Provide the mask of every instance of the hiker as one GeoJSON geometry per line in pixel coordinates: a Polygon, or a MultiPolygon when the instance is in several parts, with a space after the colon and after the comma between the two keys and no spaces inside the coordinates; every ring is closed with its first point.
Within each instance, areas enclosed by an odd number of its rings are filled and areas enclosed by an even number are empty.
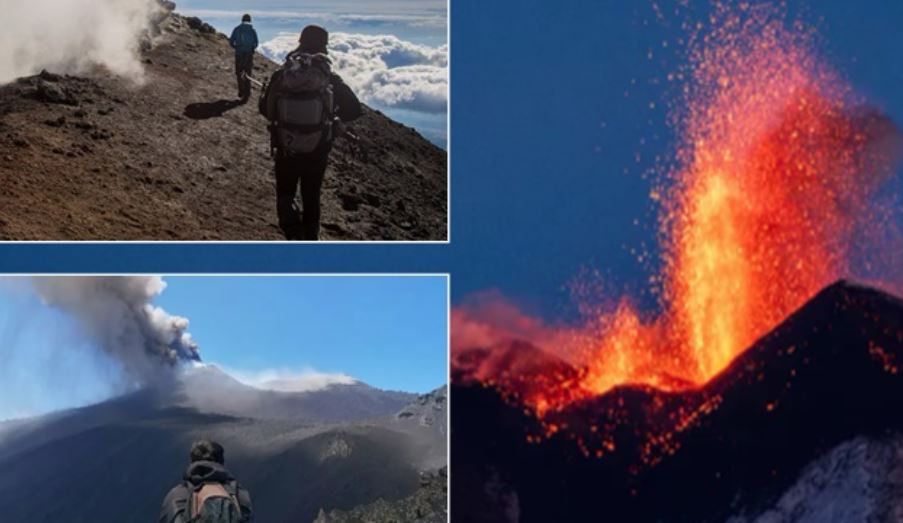
{"type": "Polygon", "coordinates": [[[259,42],[257,34],[251,23],[251,14],[244,14],[242,18],[242,23],[234,29],[229,40],[231,46],[235,51],[235,72],[238,84],[238,95],[242,102],[246,103],[250,97],[251,91],[251,82],[249,78],[253,76],[253,64],[254,54],[259,42]]]}
{"type": "Polygon", "coordinates": [[[224,466],[224,448],[219,444],[210,440],[201,440],[193,444],[190,453],[191,463],[185,473],[183,482],[171,489],[164,499],[158,523],[185,523],[197,521],[224,523],[253,523],[252,507],[249,492],[238,483],[224,466]]]}
{"type": "Polygon", "coordinates": [[[271,144],[274,155],[279,226],[288,240],[316,241],[319,237],[320,217],[320,193],[333,141],[345,134],[344,122],[349,122],[361,116],[363,108],[354,93],[331,68],[331,63],[327,55],[328,33],[324,28],[314,25],[303,28],[297,48],[287,55],[284,65],[272,75],[260,100],[260,111],[270,122],[271,144]],[[302,207],[300,212],[294,201],[300,184],[302,207]]]}

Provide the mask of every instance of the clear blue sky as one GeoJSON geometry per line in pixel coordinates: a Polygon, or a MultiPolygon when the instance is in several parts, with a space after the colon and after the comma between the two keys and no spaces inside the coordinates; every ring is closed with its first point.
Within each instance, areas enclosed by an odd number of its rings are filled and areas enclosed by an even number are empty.
{"type": "MultiPolygon", "coordinates": [[[[447,383],[447,280],[444,276],[424,277],[165,277],[168,286],[155,302],[170,313],[190,318],[190,331],[201,346],[203,360],[250,375],[264,371],[288,371],[296,374],[306,370],[346,374],[379,388],[415,392],[426,392],[447,383]]],[[[116,364],[104,356],[79,331],[77,324],[66,314],[43,305],[23,280],[3,280],[0,284],[0,420],[25,416],[97,402],[116,394],[126,384],[116,364]]]]}
{"type": "MultiPolygon", "coordinates": [[[[668,154],[671,138],[662,108],[669,98],[664,85],[650,82],[676,67],[679,57],[659,52],[649,61],[647,51],[680,34],[678,24],[659,24],[650,2],[525,0],[484,2],[451,1],[452,101],[452,244],[431,246],[211,246],[122,246],[110,257],[108,246],[50,247],[31,246],[0,257],[0,267],[16,270],[138,270],[152,272],[183,271],[423,271],[451,273],[453,302],[475,291],[496,288],[549,316],[567,315],[568,294],[563,287],[584,267],[600,269],[616,284],[643,289],[649,272],[638,266],[628,249],[653,244],[654,215],[649,214],[648,183],[640,177],[656,154],[668,154]],[[541,68],[548,81],[538,81],[536,70],[541,68]]],[[[880,0],[796,0],[788,2],[791,12],[807,11],[803,18],[819,25],[824,53],[860,93],[899,124],[903,124],[903,2],[880,0]]],[[[668,13],[676,1],[656,2],[668,13]]]]}

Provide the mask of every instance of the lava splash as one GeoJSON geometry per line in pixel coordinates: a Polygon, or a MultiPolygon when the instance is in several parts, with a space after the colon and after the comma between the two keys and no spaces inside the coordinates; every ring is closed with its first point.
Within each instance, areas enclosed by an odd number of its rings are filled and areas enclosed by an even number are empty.
{"type": "Polygon", "coordinates": [[[582,399],[596,397],[621,385],[651,386],[666,392],[699,388],[727,367],[740,353],[832,281],[865,270],[881,274],[879,252],[899,252],[899,234],[894,225],[895,205],[877,197],[895,174],[901,142],[898,127],[876,111],[867,108],[838,73],[821,59],[814,44],[815,31],[800,22],[786,24],[780,8],[743,4],[737,8],[717,5],[707,27],[688,24],[688,63],[673,120],[679,135],[674,162],[650,197],[661,209],[659,240],[664,262],[660,274],[654,279],[663,312],[648,319],[625,297],[613,313],[598,314],[580,328],[551,328],[512,313],[511,307],[461,307],[452,314],[454,365],[469,376],[511,394],[542,417],[582,399]],[[511,357],[466,359],[470,348],[488,349],[487,340],[501,341],[521,335],[547,350],[568,359],[576,371],[559,373],[551,363],[548,372],[521,373],[518,369],[543,365],[542,360],[514,367],[511,357]]]}

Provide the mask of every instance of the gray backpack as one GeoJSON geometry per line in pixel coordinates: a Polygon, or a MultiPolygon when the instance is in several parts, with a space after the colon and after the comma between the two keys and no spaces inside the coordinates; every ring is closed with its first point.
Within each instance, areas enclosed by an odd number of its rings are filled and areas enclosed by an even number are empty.
{"type": "Polygon", "coordinates": [[[272,92],[267,101],[266,116],[274,124],[275,146],[288,153],[309,153],[315,151],[322,143],[332,140],[333,105],[334,101],[331,83],[331,65],[329,60],[324,54],[310,54],[297,51],[289,54],[283,67],[281,76],[272,87],[272,92]]]}
{"type": "Polygon", "coordinates": [[[239,523],[243,522],[241,510],[237,497],[237,489],[235,485],[225,485],[217,483],[206,483],[192,491],[189,503],[189,514],[191,523],[239,523]]]}

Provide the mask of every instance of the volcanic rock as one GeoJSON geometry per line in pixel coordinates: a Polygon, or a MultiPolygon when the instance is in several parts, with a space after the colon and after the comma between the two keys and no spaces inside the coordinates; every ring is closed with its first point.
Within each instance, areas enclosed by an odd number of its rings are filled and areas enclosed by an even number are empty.
{"type": "Polygon", "coordinates": [[[77,101],[61,86],[55,82],[44,79],[44,72],[40,77],[36,78],[35,84],[35,97],[39,100],[56,104],[77,105],[77,101]]]}
{"type": "MultiPolygon", "coordinates": [[[[741,513],[748,521],[772,509],[798,482],[826,484],[804,472],[815,460],[838,451],[838,446],[857,438],[879,439],[903,433],[903,301],[876,290],[842,282],[828,287],[744,353],[707,385],[681,393],[667,393],[646,387],[621,387],[538,420],[490,386],[454,382],[452,432],[454,482],[453,513],[478,520],[477,507],[493,504],[500,511],[501,498],[491,495],[490,482],[517,499],[520,521],[589,520],[695,522],[722,521],[741,513]],[[545,431],[550,424],[558,428],[550,438],[545,431]]],[[[857,483],[847,472],[831,481],[857,483]]],[[[798,519],[764,519],[760,521],[798,521],[798,519]]]]}
{"type": "Polygon", "coordinates": [[[167,0],[158,0],[158,4],[159,4],[162,10],[168,13],[173,11],[176,9],[176,5],[174,2],[167,0]]]}
{"type": "Polygon", "coordinates": [[[45,69],[42,70],[38,76],[41,79],[50,82],[58,82],[62,80],[62,76],[57,74],[51,73],[45,69]]]}
{"type": "Polygon", "coordinates": [[[313,523],[444,523],[448,520],[447,503],[447,466],[435,472],[424,472],[420,474],[419,487],[414,494],[404,499],[396,501],[386,501],[381,499],[373,503],[345,511],[333,510],[327,514],[322,508],[313,523]]]}
{"type": "Polygon", "coordinates": [[[748,508],[742,509],[740,514],[730,518],[726,523],[812,523],[835,522],[894,522],[903,520],[903,500],[900,495],[903,490],[903,436],[895,436],[874,438],[859,437],[839,445],[807,466],[793,485],[783,493],[775,505],[760,513],[748,508]]]}
{"type": "Polygon", "coordinates": [[[447,430],[447,415],[448,411],[447,406],[448,388],[446,386],[426,394],[418,396],[418,398],[396,414],[396,418],[400,420],[410,419],[415,421],[420,425],[424,427],[435,427],[440,433],[445,434],[447,430]]]}
{"type": "Polygon", "coordinates": [[[187,24],[191,29],[207,34],[215,34],[216,30],[211,26],[197,17],[190,17],[185,20],[187,24]]]}

